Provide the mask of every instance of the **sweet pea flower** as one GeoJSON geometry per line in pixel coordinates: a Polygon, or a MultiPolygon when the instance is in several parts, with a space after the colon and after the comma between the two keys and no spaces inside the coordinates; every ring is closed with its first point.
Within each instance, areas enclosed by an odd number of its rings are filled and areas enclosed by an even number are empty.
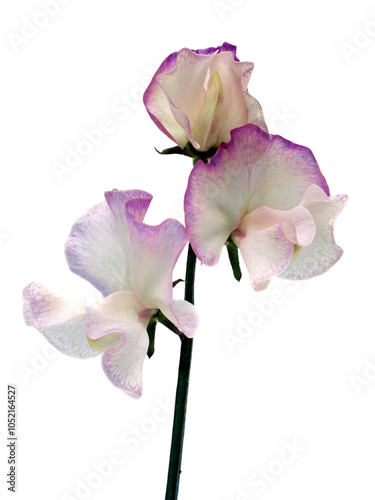
{"type": "Polygon", "coordinates": [[[192,246],[198,258],[206,265],[217,265],[223,246],[229,238],[237,245],[244,260],[254,289],[258,290],[265,289],[273,276],[294,280],[310,278],[322,274],[338,261],[344,251],[335,243],[333,232],[334,221],[346,203],[347,195],[330,196],[328,186],[311,151],[304,147],[292,143],[279,136],[269,135],[254,125],[247,125],[231,132],[231,142],[222,145],[209,164],[199,161],[191,172],[185,197],[185,208],[186,226],[192,246]]]}
{"type": "Polygon", "coordinates": [[[225,43],[220,47],[195,50],[185,48],[168,56],[158,69],[144,95],[144,103],[150,116],[159,129],[182,148],[190,142],[197,151],[204,152],[213,147],[218,147],[221,142],[230,140],[230,131],[245,124],[252,123],[267,131],[261,107],[257,100],[248,93],[247,88],[254,64],[250,62],[240,62],[236,55],[236,46],[225,43]]]}
{"type": "Polygon", "coordinates": [[[102,354],[102,366],[106,375],[113,384],[135,399],[142,395],[142,368],[149,346],[149,337],[146,329],[151,317],[159,310],[179,329],[188,337],[192,336],[197,326],[197,317],[193,306],[185,301],[172,299],[172,271],[181,252],[188,240],[184,226],[174,219],[168,219],[157,226],[145,225],[143,221],[153,196],[143,191],[115,191],[105,192],[105,202],[96,205],[75,223],[66,243],[66,257],[70,270],[87,280],[104,295],[103,301],[93,306],[79,305],[54,294],[41,285],[32,283],[24,289],[24,315],[26,323],[40,331],[51,344],[64,354],[79,358],[89,358],[102,354]]]}

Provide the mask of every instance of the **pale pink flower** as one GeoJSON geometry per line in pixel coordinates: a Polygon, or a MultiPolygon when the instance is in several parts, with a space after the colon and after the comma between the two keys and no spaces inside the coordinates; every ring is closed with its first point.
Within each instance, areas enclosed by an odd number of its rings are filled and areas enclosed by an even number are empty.
{"type": "Polygon", "coordinates": [[[227,144],[223,144],[208,165],[199,160],[191,173],[185,198],[186,226],[191,244],[197,256],[204,264],[213,265],[218,262],[223,246],[230,237],[238,247],[247,267],[253,287],[258,290],[265,288],[273,276],[290,279],[305,279],[322,274],[340,259],[343,250],[334,242],[333,223],[347,201],[347,195],[330,196],[328,186],[311,151],[304,147],[296,145],[278,136],[269,135],[252,124],[231,131],[232,140],[227,144]]]}
{"type": "Polygon", "coordinates": [[[179,256],[187,241],[186,229],[175,219],[167,219],[157,227],[142,223],[153,196],[143,191],[113,191],[105,193],[106,201],[93,207],[75,223],[66,244],[66,257],[71,270],[91,283],[104,295],[103,301],[94,306],[79,305],[54,294],[41,285],[32,283],[24,289],[24,315],[26,323],[40,331],[50,343],[63,353],[78,358],[90,358],[102,353],[102,368],[112,383],[134,398],[140,397],[142,393],[142,367],[150,343],[146,329],[151,317],[159,310],[179,329],[190,338],[197,328],[197,317],[194,307],[186,301],[172,299],[172,271],[179,256]]]}
{"type": "Polygon", "coordinates": [[[150,116],[158,127],[183,149],[189,141],[197,151],[206,151],[224,141],[230,141],[230,130],[249,123],[255,124],[267,131],[261,107],[257,100],[248,93],[247,88],[254,64],[250,62],[240,62],[236,56],[236,47],[225,42],[221,47],[196,50],[184,49],[174,53],[165,59],[154,76],[144,95],[144,103],[150,116]]]}

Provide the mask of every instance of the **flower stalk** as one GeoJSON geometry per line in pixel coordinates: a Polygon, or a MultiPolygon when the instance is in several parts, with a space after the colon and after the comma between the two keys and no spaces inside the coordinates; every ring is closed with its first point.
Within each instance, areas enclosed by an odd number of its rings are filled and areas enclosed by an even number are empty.
{"type": "MultiPolygon", "coordinates": [[[[180,477],[186,414],[190,371],[192,355],[193,339],[183,336],[181,339],[181,345],[177,387],[176,392],[174,417],[170,457],[166,493],[165,500],[177,500],[178,496],[179,482],[180,477]]],[[[185,292],[185,300],[194,305],[194,286],[195,278],[196,256],[190,244],[189,246],[186,269],[185,292]]]]}

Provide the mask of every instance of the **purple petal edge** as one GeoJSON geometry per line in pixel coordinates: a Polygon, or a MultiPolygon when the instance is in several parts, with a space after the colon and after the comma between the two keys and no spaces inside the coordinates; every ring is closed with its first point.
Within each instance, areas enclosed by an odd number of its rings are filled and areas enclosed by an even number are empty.
{"type": "MultiPolygon", "coordinates": [[[[261,141],[268,141],[271,143],[274,141],[279,141],[285,149],[300,154],[304,159],[312,161],[316,172],[320,177],[320,182],[311,182],[316,184],[330,197],[330,192],[329,187],[325,178],[321,171],[316,159],[313,153],[308,147],[296,144],[277,134],[269,134],[265,132],[256,125],[252,124],[248,124],[241,127],[231,130],[231,140],[227,143],[221,143],[218,152],[223,149],[227,149],[232,147],[236,147],[236,137],[244,134],[253,135],[257,135],[261,141]]],[[[216,154],[212,159],[210,163],[215,164],[216,154]]]]}
{"type": "Polygon", "coordinates": [[[221,46],[215,47],[211,47],[204,49],[196,49],[198,50],[193,49],[193,52],[204,55],[210,55],[218,51],[219,53],[229,51],[227,52],[231,52],[235,61],[239,61],[236,54],[237,48],[238,47],[227,42],[224,42],[221,46]]]}
{"type": "MultiPolygon", "coordinates": [[[[149,97],[152,92],[155,85],[158,85],[157,78],[160,74],[169,72],[175,68],[178,52],[178,51],[171,54],[163,61],[153,77],[143,96],[143,102],[150,117],[157,127],[168,137],[175,143],[175,140],[158,119],[149,111],[148,107],[149,97]]],[[[220,46],[194,50],[192,52],[203,55],[210,55],[217,51],[222,52],[227,51],[231,52],[235,61],[239,61],[236,55],[237,47],[229,43],[225,42],[220,46]]]]}

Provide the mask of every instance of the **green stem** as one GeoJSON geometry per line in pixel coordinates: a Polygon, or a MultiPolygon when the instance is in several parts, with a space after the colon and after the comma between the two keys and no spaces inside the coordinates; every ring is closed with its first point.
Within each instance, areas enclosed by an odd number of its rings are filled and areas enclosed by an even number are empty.
{"type": "MultiPolygon", "coordinates": [[[[165,500],[177,500],[180,476],[186,413],[190,371],[192,354],[193,340],[183,335],[181,343],[180,359],[178,373],[178,379],[176,392],[174,418],[168,476],[166,494],[165,500]]],[[[193,304],[194,302],[194,289],[196,260],[196,256],[189,243],[186,271],[185,290],[185,300],[193,304]]]]}

